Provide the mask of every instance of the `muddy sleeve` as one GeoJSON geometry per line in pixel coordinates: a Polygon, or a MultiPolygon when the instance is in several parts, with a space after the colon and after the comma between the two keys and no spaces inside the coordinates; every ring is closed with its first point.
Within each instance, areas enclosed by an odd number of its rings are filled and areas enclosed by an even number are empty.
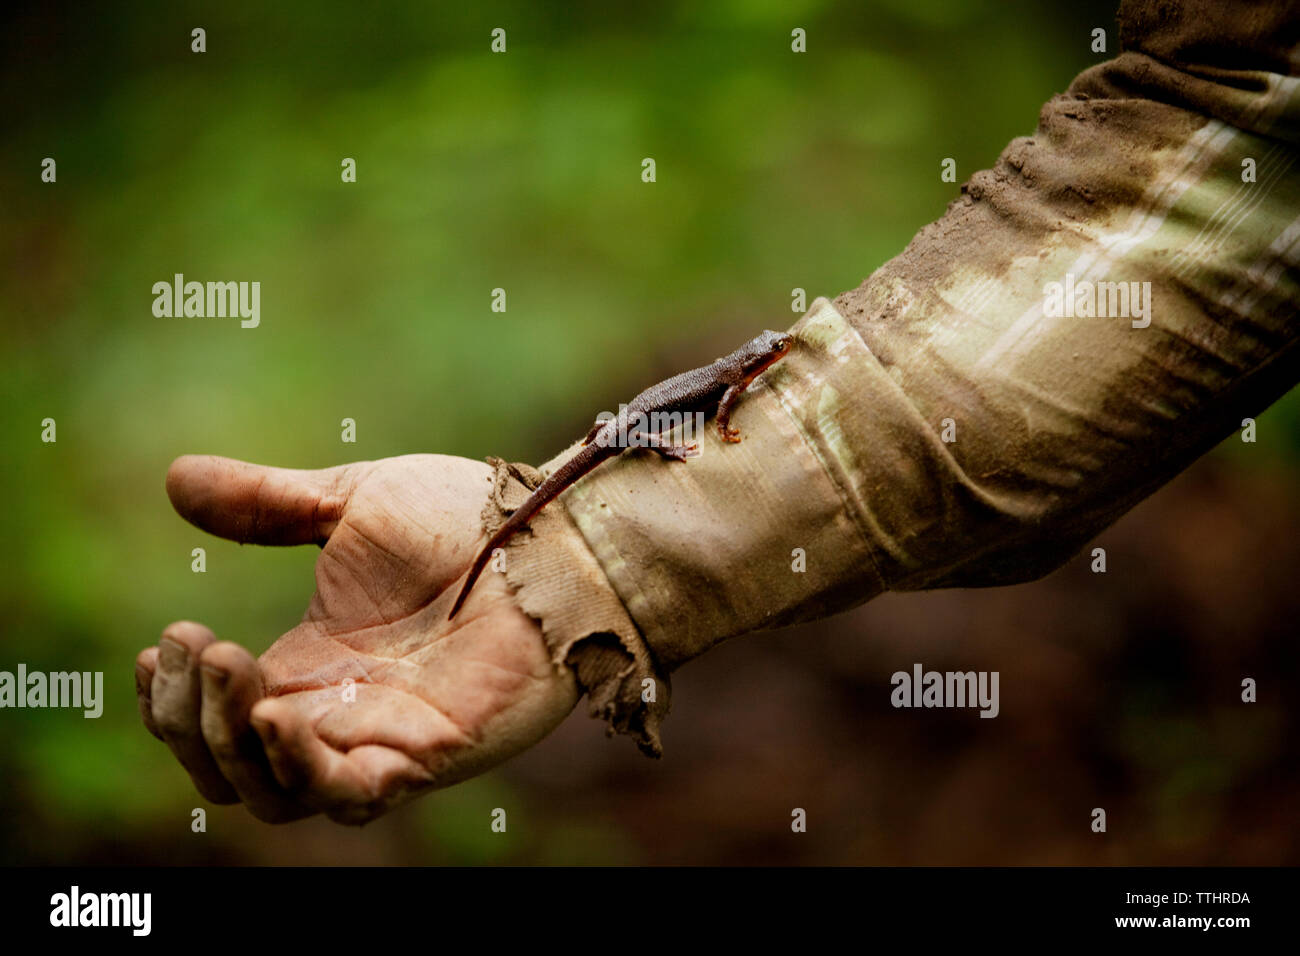
{"type": "Polygon", "coordinates": [[[1122,54],[1085,72],[1043,107],[1035,134],[1009,143],[993,169],[974,174],[941,219],[923,228],[903,253],[834,301],[820,299],[794,327],[795,348],[745,395],[732,418],[744,441],[732,446],[705,432],[701,457],[681,465],[632,453],[607,464],[566,493],[551,526],[520,543],[536,550],[511,573],[561,663],[575,667],[598,712],[655,754],[671,670],[729,636],[826,615],[862,603],[883,591],[999,585],[1039,578],[1075,554],[1090,538],[1284,393],[1299,377],[1300,84],[1296,75],[1300,20],[1294,3],[1133,0],[1120,6],[1122,54]]]}

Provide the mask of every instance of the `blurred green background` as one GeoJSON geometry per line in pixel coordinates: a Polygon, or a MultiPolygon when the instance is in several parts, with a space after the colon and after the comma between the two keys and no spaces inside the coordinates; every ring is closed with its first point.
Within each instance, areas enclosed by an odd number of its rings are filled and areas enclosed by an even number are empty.
{"type": "Polygon", "coordinates": [[[305,468],[421,451],[542,461],[584,430],[591,416],[664,375],[710,359],[760,328],[790,325],[792,288],[832,296],[859,283],[958,194],[938,176],[943,157],[956,159],[959,182],[992,163],[1009,138],[1032,132],[1040,104],[1093,62],[1089,30],[1103,26],[1116,53],[1112,2],[681,0],[635,8],[598,3],[116,4],[111,12],[55,3],[10,8],[0,31],[3,471],[0,669],[105,671],[107,706],[97,722],[70,711],[0,710],[0,862],[509,863],[1064,863],[1297,862],[1295,710],[1279,700],[1295,679],[1298,414],[1294,393],[1260,420],[1260,443],[1221,449],[1105,535],[1112,573],[1091,576],[1082,559],[1040,583],[995,591],[888,597],[830,622],[732,642],[677,674],[664,762],[649,762],[580,711],[538,748],[489,775],[426,798],[359,832],[317,820],[272,829],[237,808],[208,807],[208,832],[190,832],[191,808],[204,805],[167,751],[138,725],[131,661],[172,619],[195,619],[259,652],[303,613],[316,551],[244,548],[204,536],[172,514],[162,487],[168,462],[192,451],[305,468]],[[959,712],[909,714],[888,708],[888,674],[919,659],[930,667],[994,668],[1038,692],[988,723],[959,712]],[[196,280],[260,280],[261,327],[243,330],[236,319],[155,319],[151,286],[180,272],[196,280]],[[1262,702],[1247,710],[1235,701],[1239,673],[1260,679],[1262,702]],[[1089,834],[1088,811],[1110,807],[1111,833],[1089,834]],[[793,806],[809,809],[809,834],[789,833],[793,806]],[[509,833],[490,833],[489,813],[508,807],[509,833]],[[57,158],[58,184],[39,182],[43,157],[57,158]],[[489,52],[492,28],[507,29],[507,54],[489,52]],[[43,418],[58,420],[58,444],[39,441],[43,418]],[[191,28],[207,30],[207,53],[190,53],[191,28]],[[192,574],[190,550],[207,548],[207,573],[192,574]],[[790,52],[792,28],[807,30],[808,53],[790,52]],[[357,444],[340,442],[342,418],[357,420],[357,444]],[[342,158],[356,158],[358,182],[340,182],[342,158]],[[657,183],[640,180],[645,156],[657,160],[657,183]],[[505,314],[489,310],[495,287],[509,297],[505,314]]]}

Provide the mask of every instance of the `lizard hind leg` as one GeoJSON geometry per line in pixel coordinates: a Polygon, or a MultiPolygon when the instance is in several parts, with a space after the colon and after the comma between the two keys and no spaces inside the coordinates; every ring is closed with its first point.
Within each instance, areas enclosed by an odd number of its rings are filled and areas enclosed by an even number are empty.
{"type": "Polygon", "coordinates": [[[688,445],[674,445],[658,435],[645,432],[637,432],[633,437],[637,444],[652,449],[661,456],[670,460],[683,461],[699,456],[699,448],[698,443],[692,443],[688,445]]]}

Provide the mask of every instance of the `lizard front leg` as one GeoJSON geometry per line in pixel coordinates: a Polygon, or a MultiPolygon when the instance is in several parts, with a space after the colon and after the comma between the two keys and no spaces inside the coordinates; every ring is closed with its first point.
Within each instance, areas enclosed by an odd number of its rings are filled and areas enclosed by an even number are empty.
{"type": "Polygon", "coordinates": [[[735,404],[751,382],[747,380],[727,388],[719,403],[717,411],[717,425],[719,433],[723,440],[732,443],[738,443],[741,439],[739,430],[730,427],[730,415],[735,404]]]}

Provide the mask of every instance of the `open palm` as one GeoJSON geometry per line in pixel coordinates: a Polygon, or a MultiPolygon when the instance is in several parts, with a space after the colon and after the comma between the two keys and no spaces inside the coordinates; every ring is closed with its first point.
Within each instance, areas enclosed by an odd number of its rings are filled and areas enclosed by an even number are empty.
{"type": "Polygon", "coordinates": [[[185,456],[171,465],[167,489],[177,512],[199,527],[232,540],[274,545],[320,544],[315,593],[303,619],[256,660],[240,645],[217,641],[209,629],[190,622],[174,622],[137,660],[137,687],[145,726],[170,747],[206,798],[223,803],[242,801],[261,819],[277,823],[321,812],[340,822],[364,823],[421,792],[457,782],[491,767],[543,738],[571,711],[579,695],[573,678],[553,668],[536,622],[520,611],[500,575],[485,575],[454,622],[446,619],[459,582],[482,542],[479,515],[490,488],[491,468],[478,462],[446,456],[416,455],[310,471],[269,468],[215,457],[185,456]]]}

